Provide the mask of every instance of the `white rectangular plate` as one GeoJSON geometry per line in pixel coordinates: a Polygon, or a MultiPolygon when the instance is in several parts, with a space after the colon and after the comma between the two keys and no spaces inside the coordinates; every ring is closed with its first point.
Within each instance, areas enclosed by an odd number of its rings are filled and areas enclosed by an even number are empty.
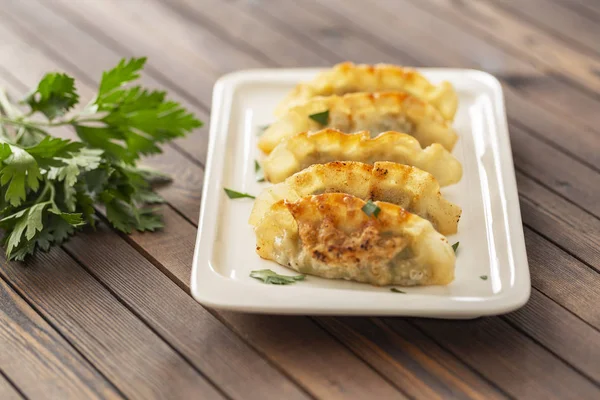
{"type": "Polygon", "coordinates": [[[222,77],[214,87],[209,150],[191,284],[193,297],[206,306],[240,311],[283,314],[372,315],[393,315],[450,318],[468,318],[509,312],[523,305],[529,297],[530,281],[501,85],[493,76],[479,71],[452,69],[420,69],[434,83],[448,79],[455,87],[459,96],[459,110],[454,125],[460,137],[453,153],[463,163],[464,174],[460,183],[443,189],[443,195],[463,208],[458,234],[448,238],[451,244],[460,241],[457,257],[455,281],[447,286],[402,288],[406,294],[392,293],[389,288],[309,276],[304,281],[287,286],[268,285],[249,277],[250,271],[269,268],[279,273],[291,275],[296,273],[271,261],[261,259],[255,252],[255,235],[247,222],[253,203],[251,199],[227,199],[223,187],[256,195],[269,184],[256,182],[254,162],[262,157],[256,146],[259,127],[271,123],[275,106],[295,84],[312,78],[320,70],[312,69],[273,69],[236,72],[222,77]]]}

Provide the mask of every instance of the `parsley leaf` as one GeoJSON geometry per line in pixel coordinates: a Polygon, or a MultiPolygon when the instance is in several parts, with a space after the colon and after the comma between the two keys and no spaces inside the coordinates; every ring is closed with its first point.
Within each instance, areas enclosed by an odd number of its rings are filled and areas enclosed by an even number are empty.
{"type": "Polygon", "coordinates": [[[263,281],[262,282],[267,284],[282,285],[292,284],[298,281],[304,280],[305,275],[301,275],[291,276],[280,275],[269,269],[265,269],[261,270],[255,270],[250,272],[250,277],[263,281]]]}
{"type": "Polygon", "coordinates": [[[224,190],[227,195],[230,199],[247,198],[255,199],[256,197],[252,195],[245,193],[235,191],[230,189],[224,188],[224,190]]]}
{"type": "Polygon", "coordinates": [[[260,165],[256,159],[255,161],[255,165],[256,181],[259,182],[263,182],[265,181],[264,174],[260,165]]]}
{"type": "Polygon", "coordinates": [[[396,288],[391,288],[390,291],[396,293],[406,294],[407,293],[403,291],[396,288]]]}
{"type": "Polygon", "coordinates": [[[42,79],[35,90],[25,98],[24,102],[30,106],[32,112],[41,112],[50,120],[63,115],[78,103],[79,97],[76,91],[74,79],[66,74],[60,73],[48,73],[42,79]]]}
{"type": "Polygon", "coordinates": [[[329,121],[329,110],[325,110],[325,111],[318,113],[316,113],[309,115],[309,119],[310,118],[318,123],[323,126],[327,125],[329,121]]]}
{"type": "Polygon", "coordinates": [[[457,242],[453,244],[452,247],[454,252],[456,253],[459,246],[459,242],[457,242]]]}
{"type": "Polygon", "coordinates": [[[261,136],[270,126],[271,125],[268,124],[264,125],[258,126],[257,132],[257,136],[261,136]]]}
{"type": "Polygon", "coordinates": [[[5,192],[4,199],[13,206],[19,206],[25,200],[28,190],[37,191],[39,187],[39,182],[42,178],[41,172],[35,158],[25,150],[15,146],[11,146],[11,155],[3,160],[0,170],[0,186],[8,185],[5,192]]]}
{"type": "Polygon", "coordinates": [[[484,280],[484,281],[488,279],[488,276],[487,275],[484,275],[480,276],[480,279],[484,280]]]}
{"type": "Polygon", "coordinates": [[[376,219],[379,214],[381,210],[376,204],[369,199],[361,209],[367,216],[374,216],[376,219]]]}

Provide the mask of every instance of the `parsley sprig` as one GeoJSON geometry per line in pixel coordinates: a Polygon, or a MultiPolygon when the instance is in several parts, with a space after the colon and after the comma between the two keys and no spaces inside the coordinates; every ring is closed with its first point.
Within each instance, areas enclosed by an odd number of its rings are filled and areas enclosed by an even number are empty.
{"type": "Polygon", "coordinates": [[[162,202],[162,198],[153,191],[153,185],[170,180],[165,174],[136,165],[142,156],[161,152],[159,145],[182,136],[201,126],[201,122],[178,103],[167,100],[165,92],[152,90],[133,84],[146,62],[146,58],[132,58],[103,73],[97,94],[88,104],[76,111],[79,99],[73,78],[63,73],[48,73],[30,93],[18,104],[12,102],[4,91],[0,88],[0,227],[4,232],[3,243],[8,259],[21,260],[38,250],[47,250],[53,245],[61,244],[83,226],[95,224],[95,206],[100,205],[105,211],[106,217],[113,227],[128,234],[133,230],[152,231],[162,226],[161,216],[150,205],[162,202]],[[50,129],[60,126],[72,127],[78,137],[77,141],[53,137],[50,129]]]}

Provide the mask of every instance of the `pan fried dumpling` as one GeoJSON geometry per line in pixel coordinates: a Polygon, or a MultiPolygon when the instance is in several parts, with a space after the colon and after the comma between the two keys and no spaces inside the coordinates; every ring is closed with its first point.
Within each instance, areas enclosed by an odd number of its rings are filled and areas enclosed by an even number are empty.
{"type": "Polygon", "coordinates": [[[299,272],[334,279],[343,279],[379,285],[446,285],[454,280],[455,255],[446,238],[436,231],[429,221],[410,213],[396,205],[383,202],[374,202],[380,210],[377,216],[368,216],[362,209],[366,203],[361,199],[341,193],[329,193],[304,197],[294,202],[280,201],[274,204],[256,229],[257,243],[257,253],[263,258],[272,260],[299,272]]]}
{"type": "Polygon", "coordinates": [[[379,161],[388,161],[415,166],[433,175],[442,187],[456,183],[462,178],[462,166],[456,158],[439,144],[435,143],[423,149],[415,138],[406,134],[395,132],[384,132],[372,139],[368,132],[359,132],[355,134],[346,134],[330,128],[312,133],[303,133],[295,135],[281,142],[262,163],[265,179],[274,183],[278,183],[295,173],[316,163],[325,163],[333,161],[358,161],[370,164],[379,161]]]}
{"type": "Polygon", "coordinates": [[[268,127],[260,137],[258,144],[259,148],[266,153],[270,153],[282,140],[301,132],[316,131],[325,128],[335,128],[347,133],[353,133],[364,130],[370,131],[373,136],[385,131],[397,131],[406,133],[415,137],[423,147],[435,143],[439,143],[451,152],[458,138],[456,133],[451,126],[434,107],[408,94],[394,92],[392,93],[355,93],[342,96],[316,97],[309,100],[304,104],[291,109],[268,127]]]}
{"type": "Polygon", "coordinates": [[[414,69],[386,64],[366,65],[362,64],[356,65],[349,62],[336,65],[331,69],[323,72],[310,82],[299,84],[276,109],[276,116],[282,115],[290,108],[302,104],[311,98],[319,96],[341,95],[356,92],[371,92],[404,91],[429,103],[441,112],[445,119],[453,121],[458,105],[458,97],[452,85],[446,81],[437,86],[433,85],[421,74],[414,69]]]}
{"type": "Polygon", "coordinates": [[[410,212],[429,220],[440,233],[447,235],[456,233],[462,209],[442,197],[438,183],[432,175],[415,167],[389,162],[376,162],[373,166],[357,162],[332,162],[327,164],[316,164],[290,177],[283,182],[266,189],[255,200],[249,223],[256,227],[273,204],[280,200],[295,201],[305,196],[333,192],[346,193],[364,200],[368,199],[388,202],[401,206],[410,212]]]}

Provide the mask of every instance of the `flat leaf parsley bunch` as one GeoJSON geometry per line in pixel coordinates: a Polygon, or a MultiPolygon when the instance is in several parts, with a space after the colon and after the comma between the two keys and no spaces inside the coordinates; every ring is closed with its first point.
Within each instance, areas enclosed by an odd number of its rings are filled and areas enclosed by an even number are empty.
{"type": "Polygon", "coordinates": [[[135,165],[141,156],[161,152],[158,145],[182,136],[201,126],[201,122],[179,104],[166,99],[166,92],[149,90],[131,83],[137,79],[146,62],[146,58],[132,58],[103,73],[97,95],[79,111],[72,111],[79,101],[73,78],[63,73],[50,73],[45,75],[34,90],[19,103],[28,107],[29,111],[22,111],[0,88],[0,228],[5,232],[2,242],[9,260],[20,260],[40,249],[46,251],[53,245],[60,245],[86,223],[94,226],[95,204],[103,207],[108,220],[113,227],[128,234],[133,230],[152,231],[162,226],[161,218],[150,205],[163,201],[152,189],[153,183],[168,181],[167,175],[135,165]],[[60,126],[73,127],[79,141],[52,137],[51,129],[60,126]]]}

